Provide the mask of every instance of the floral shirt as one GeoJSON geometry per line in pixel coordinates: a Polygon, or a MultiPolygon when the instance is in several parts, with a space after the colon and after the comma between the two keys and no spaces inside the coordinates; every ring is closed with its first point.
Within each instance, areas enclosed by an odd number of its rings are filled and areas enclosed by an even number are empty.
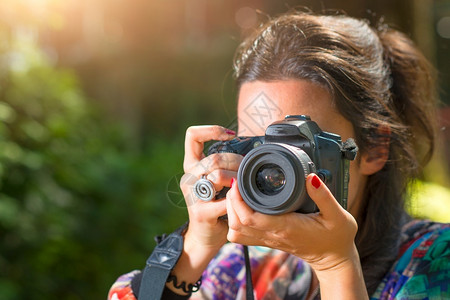
{"type": "MultiPolygon", "coordinates": [[[[450,299],[450,224],[444,224],[427,221],[414,221],[409,223],[404,227],[399,256],[370,299],[374,300],[383,299],[450,299]]],[[[314,281],[311,268],[303,260],[281,251],[262,247],[249,247],[255,299],[301,299],[319,299],[318,290],[311,290],[314,281]]],[[[226,244],[208,266],[203,275],[203,282],[200,290],[192,295],[190,299],[198,300],[203,299],[245,299],[245,266],[242,246],[234,244],[226,244]]],[[[134,271],[120,277],[110,289],[108,300],[135,300],[131,285],[131,279],[141,271],[134,271]]]]}

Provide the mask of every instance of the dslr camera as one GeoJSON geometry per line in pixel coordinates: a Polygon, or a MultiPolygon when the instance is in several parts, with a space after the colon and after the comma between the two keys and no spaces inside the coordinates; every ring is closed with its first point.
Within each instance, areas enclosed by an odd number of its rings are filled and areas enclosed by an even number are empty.
{"type": "MultiPolygon", "coordinates": [[[[238,169],[237,181],[240,193],[244,201],[254,210],[265,214],[276,215],[290,212],[311,213],[319,211],[317,206],[307,194],[305,184],[307,175],[315,172],[327,186],[341,206],[346,210],[347,202],[349,175],[349,161],[355,159],[358,149],[352,138],[342,143],[340,135],[322,131],[319,127],[308,115],[287,115],[284,120],[275,122],[268,126],[264,136],[248,137],[237,137],[232,140],[213,144],[208,150],[208,155],[215,153],[235,153],[245,156],[238,169]]],[[[225,188],[216,195],[217,199],[224,197],[229,188],[225,188]]]]}

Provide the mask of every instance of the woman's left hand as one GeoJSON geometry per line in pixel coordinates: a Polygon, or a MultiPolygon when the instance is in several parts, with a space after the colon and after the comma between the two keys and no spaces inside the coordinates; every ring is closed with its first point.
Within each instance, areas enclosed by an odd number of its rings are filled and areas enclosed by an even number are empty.
{"type": "Polygon", "coordinates": [[[288,213],[281,215],[268,215],[253,211],[241,198],[236,181],[234,181],[230,190],[227,194],[227,209],[229,230],[226,238],[232,242],[248,245],[259,245],[281,250],[299,257],[311,265],[320,283],[321,299],[338,299],[355,300],[368,299],[367,291],[365,285],[358,253],[354,241],[357,230],[357,223],[353,216],[343,208],[339,204],[324,183],[315,174],[311,174],[307,177],[306,184],[307,192],[321,212],[308,214],[294,213],[288,213]]]}
{"type": "Polygon", "coordinates": [[[354,259],[356,249],[354,241],[357,230],[357,223],[353,216],[343,208],[336,200],[325,184],[315,174],[311,174],[307,177],[306,184],[307,192],[321,212],[308,214],[290,213],[279,215],[268,215],[253,211],[241,198],[236,180],[227,195],[227,209],[229,230],[227,237],[229,241],[249,245],[259,245],[282,250],[297,256],[309,263],[316,272],[332,269],[346,261],[354,259]]]}

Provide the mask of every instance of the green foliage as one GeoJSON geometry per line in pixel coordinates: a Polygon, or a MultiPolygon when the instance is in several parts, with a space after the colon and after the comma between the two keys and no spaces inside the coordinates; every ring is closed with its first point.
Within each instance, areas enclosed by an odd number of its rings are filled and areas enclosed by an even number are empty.
{"type": "Polygon", "coordinates": [[[154,245],[153,236],[172,229],[185,219],[184,210],[178,209],[167,200],[167,181],[179,171],[182,159],[179,147],[180,139],[169,142],[158,139],[151,142],[147,151],[137,151],[123,126],[107,119],[84,95],[74,74],[66,70],[55,69],[44,55],[37,48],[31,35],[18,36],[2,39],[9,41],[0,46],[0,234],[0,290],[2,299],[85,299],[104,298],[116,277],[132,268],[142,268],[146,258],[154,245]]]}

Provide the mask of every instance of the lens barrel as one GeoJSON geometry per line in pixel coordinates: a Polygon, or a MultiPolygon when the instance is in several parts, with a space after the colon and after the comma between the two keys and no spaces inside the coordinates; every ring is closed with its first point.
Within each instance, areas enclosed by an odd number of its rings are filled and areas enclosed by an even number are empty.
{"type": "Polygon", "coordinates": [[[301,149],[290,145],[278,143],[272,143],[268,144],[264,144],[250,151],[244,158],[240,165],[238,172],[238,184],[241,195],[246,203],[254,210],[265,214],[269,214],[273,215],[296,211],[303,213],[309,213],[317,211],[316,205],[309,197],[306,192],[305,183],[307,175],[316,171],[314,164],[309,156],[301,149]]]}

